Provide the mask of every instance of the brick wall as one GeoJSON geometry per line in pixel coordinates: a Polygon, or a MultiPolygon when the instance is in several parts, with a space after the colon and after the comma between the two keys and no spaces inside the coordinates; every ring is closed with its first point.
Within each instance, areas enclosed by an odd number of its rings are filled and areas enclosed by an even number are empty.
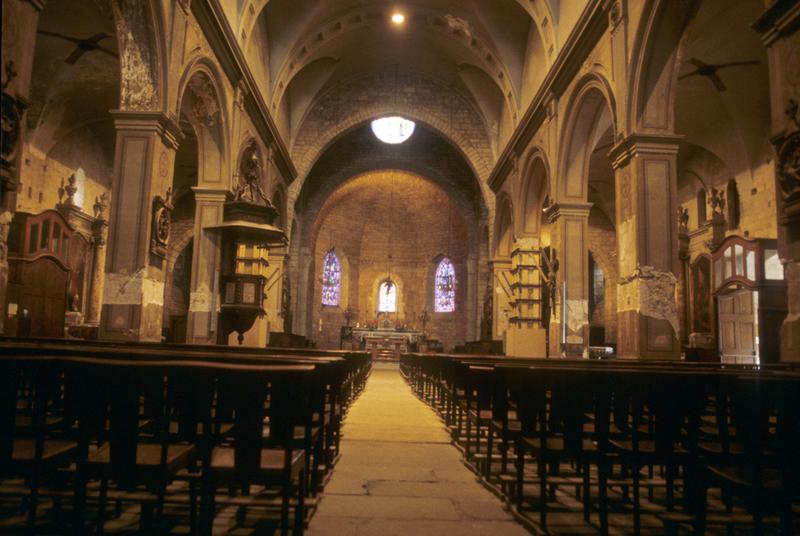
{"type": "Polygon", "coordinates": [[[442,340],[447,349],[464,342],[467,330],[468,268],[470,251],[467,227],[457,207],[444,190],[424,179],[403,171],[378,171],[364,174],[346,183],[333,193],[323,207],[318,222],[313,246],[312,277],[312,331],[309,335],[322,347],[338,347],[339,329],[344,323],[343,312],[348,304],[359,313],[353,322],[363,323],[376,320],[378,285],[388,273],[398,285],[398,312],[391,317],[399,322],[419,325],[418,316],[426,306],[431,317],[427,327],[428,335],[442,340]],[[456,268],[456,311],[452,313],[433,313],[433,273],[441,254],[448,254],[456,268]],[[323,257],[332,246],[343,262],[343,294],[339,307],[321,307],[321,269],[323,257]]]}

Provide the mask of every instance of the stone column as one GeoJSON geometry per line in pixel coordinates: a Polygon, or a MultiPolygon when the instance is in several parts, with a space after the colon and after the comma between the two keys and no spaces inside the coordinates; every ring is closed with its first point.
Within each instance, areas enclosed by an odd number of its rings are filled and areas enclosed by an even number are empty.
{"type": "Polygon", "coordinates": [[[299,272],[297,288],[292,289],[297,298],[296,301],[294,328],[296,334],[303,335],[312,340],[315,335],[315,331],[312,325],[313,319],[313,312],[310,306],[314,299],[309,299],[309,293],[313,287],[310,279],[314,277],[311,266],[313,257],[310,248],[300,246],[299,251],[298,268],[299,272]]]}
{"type": "Polygon", "coordinates": [[[680,321],[676,299],[676,289],[680,271],[678,255],[677,186],[676,164],[679,138],[671,135],[645,135],[633,134],[616,145],[609,154],[615,171],[619,275],[618,298],[618,356],[624,358],[678,359],[680,355],[680,321]]]}
{"type": "Polygon", "coordinates": [[[108,222],[103,219],[96,219],[92,226],[92,241],[93,251],[92,266],[88,300],[87,299],[88,308],[85,323],[93,325],[99,325],[101,316],[105,279],[106,254],[106,247],[108,236],[108,222]]]}
{"type": "Polygon", "coordinates": [[[776,154],[776,168],[778,225],[778,246],[780,259],[784,264],[784,276],[787,286],[787,315],[782,323],[780,331],[780,361],[800,361],[800,174],[796,165],[800,158],[800,73],[798,69],[800,58],[800,13],[794,0],[777,0],[753,23],[753,28],[762,34],[762,40],[767,49],[770,71],[770,92],[772,119],[773,144],[776,154]]]}
{"type": "Polygon", "coordinates": [[[26,135],[25,112],[29,104],[28,100],[32,70],[39,13],[44,8],[45,0],[4,0],[2,6],[2,64],[0,68],[2,75],[2,116],[3,130],[2,157],[0,161],[0,334],[4,333],[3,328],[7,313],[7,300],[6,295],[8,283],[7,241],[16,206],[16,192],[19,179],[20,168],[18,160],[26,135]]]}
{"type": "Polygon", "coordinates": [[[554,224],[554,231],[551,237],[559,265],[557,284],[557,306],[551,327],[551,355],[561,355],[567,357],[588,358],[589,332],[588,301],[588,271],[589,261],[588,238],[588,218],[591,207],[591,203],[557,203],[548,209],[548,220],[554,224]],[[566,283],[566,296],[563,294],[566,283]]]}
{"type": "Polygon", "coordinates": [[[194,240],[192,262],[191,287],[189,310],[187,326],[187,342],[197,344],[214,344],[216,340],[217,317],[219,308],[218,291],[218,283],[220,275],[220,235],[216,232],[207,231],[206,228],[221,223],[223,219],[223,207],[228,191],[224,189],[212,189],[193,186],[196,208],[193,234],[194,240]]]}
{"type": "Polygon", "coordinates": [[[172,184],[175,154],[181,134],[177,122],[160,112],[138,111],[113,111],[117,133],[116,142],[114,175],[110,210],[108,252],[99,338],[122,340],[141,340],[160,341],[162,329],[165,261],[150,249],[153,237],[154,201],[156,196],[166,197],[166,191],[172,184]]]}

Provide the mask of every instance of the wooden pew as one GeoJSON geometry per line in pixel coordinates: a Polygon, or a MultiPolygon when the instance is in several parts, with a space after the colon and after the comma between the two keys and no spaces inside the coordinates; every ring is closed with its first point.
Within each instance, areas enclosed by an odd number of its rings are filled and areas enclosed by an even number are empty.
{"type": "MultiPolygon", "coordinates": [[[[128,363],[134,366],[170,361],[176,363],[203,363],[229,367],[281,367],[311,366],[315,372],[311,388],[300,391],[310,393],[311,420],[303,427],[295,427],[293,444],[305,453],[305,471],[314,494],[319,489],[323,475],[329,471],[338,452],[340,422],[344,411],[363,386],[369,371],[370,361],[367,354],[356,352],[331,352],[302,349],[256,349],[229,347],[181,345],[170,345],[143,343],[129,344],[48,339],[25,339],[1,338],[0,352],[5,359],[13,359],[28,366],[37,361],[52,359],[63,360],[90,359],[101,361],[128,363]]],[[[14,390],[10,385],[3,384],[5,395],[14,390]]],[[[8,427],[4,427],[4,438],[14,433],[7,434],[8,427]]]]}
{"type": "MultiPolygon", "coordinates": [[[[546,528],[546,516],[554,490],[564,485],[574,486],[584,505],[584,516],[588,523],[594,503],[590,491],[596,488],[600,532],[608,532],[608,490],[612,487],[626,497],[631,489],[634,497],[622,501],[634,516],[633,532],[638,532],[641,509],[639,489],[647,489],[651,502],[654,488],[665,489],[665,512],[659,515],[669,528],[681,523],[697,527],[707,506],[691,492],[702,482],[720,483],[719,470],[702,470],[715,459],[706,457],[697,445],[701,438],[711,445],[719,443],[724,421],[717,410],[731,397],[723,386],[727,380],[746,378],[753,382],[778,382],[784,392],[792,392],[791,381],[798,376],[797,363],[762,366],[742,366],[664,361],[537,359],[499,358],[495,356],[408,354],[401,356],[401,370],[418,395],[439,411],[452,432],[455,443],[464,447],[466,459],[489,485],[499,486],[520,517],[532,521],[530,499],[535,499],[533,510],[539,513],[537,530],[546,528]],[[514,481],[507,472],[506,457],[512,449],[517,462],[514,481]],[[481,418],[488,398],[493,422],[488,427],[481,418]],[[574,477],[552,472],[575,465],[574,477]],[[525,472],[525,460],[535,461],[536,473],[525,472]],[[666,466],[663,478],[653,474],[653,467],[666,466]],[[499,437],[500,456],[493,455],[494,437],[499,437]],[[537,484],[540,490],[532,495],[528,484],[537,484]],[[676,497],[677,489],[682,490],[679,504],[676,497]],[[608,407],[607,400],[617,401],[608,407]]],[[[782,450],[784,482],[797,482],[799,447],[782,450]]],[[[782,498],[784,520],[792,510],[784,504],[797,499],[798,487],[772,485],[772,491],[760,490],[766,495],[782,498]]],[[[761,514],[751,501],[754,528],[758,529],[761,514]]],[[[734,464],[747,468],[746,458],[738,456],[734,464]]],[[[796,435],[785,434],[780,442],[789,444],[796,435]]],[[[759,422],[765,426],[769,417],[764,414],[759,422]]],[[[713,522],[726,523],[718,514],[713,522]]]]}

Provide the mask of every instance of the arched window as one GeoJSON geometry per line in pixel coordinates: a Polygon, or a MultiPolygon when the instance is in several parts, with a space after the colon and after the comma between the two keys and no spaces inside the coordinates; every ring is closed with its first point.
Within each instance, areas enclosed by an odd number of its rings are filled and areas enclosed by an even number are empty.
{"type": "Polygon", "coordinates": [[[735,180],[731,179],[727,185],[727,202],[728,214],[727,223],[730,230],[736,229],[739,225],[740,221],[740,203],[737,185],[735,180]]]}
{"type": "Polygon", "coordinates": [[[445,257],[440,262],[437,268],[435,278],[434,312],[453,312],[455,308],[455,274],[453,264],[449,259],[445,257]]]}
{"type": "Polygon", "coordinates": [[[379,287],[379,292],[378,301],[379,305],[378,310],[380,312],[396,312],[397,306],[397,285],[389,279],[382,281],[379,287]]]}
{"type": "Polygon", "coordinates": [[[339,259],[332,248],[325,256],[323,261],[322,284],[322,306],[339,306],[340,300],[341,278],[341,268],[339,259]]]}
{"type": "Polygon", "coordinates": [[[705,189],[700,189],[697,194],[697,212],[698,226],[704,223],[707,219],[706,211],[707,205],[707,195],[705,189]]]}

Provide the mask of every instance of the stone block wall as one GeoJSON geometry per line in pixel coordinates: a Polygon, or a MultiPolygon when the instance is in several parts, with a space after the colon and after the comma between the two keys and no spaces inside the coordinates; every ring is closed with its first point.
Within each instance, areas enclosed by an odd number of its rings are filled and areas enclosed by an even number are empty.
{"type": "Polygon", "coordinates": [[[426,330],[429,336],[441,340],[447,350],[465,341],[467,327],[469,292],[468,261],[470,246],[465,223],[457,208],[444,191],[421,177],[398,171],[382,171],[362,175],[345,184],[330,197],[320,214],[313,253],[313,305],[312,338],[323,348],[338,347],[340,326],[345,324],[343,311],[349,306],[357,313],[351,323],[377,322],[378,286],[388,276],[398,285],[398,309],[390,317],[394,323],[409,324],[421,329],[419,315],[426,307],[430,316],[426,330]],[[456,310],[451,313],[434,313],[434,272],[440,259],[446,255],[454,263],[456,274],[456,310]],[[324,256],[333,247],[342,265],[342,290],[339,307],[322,307],[321,302],[321,273],[324,256]]]}

